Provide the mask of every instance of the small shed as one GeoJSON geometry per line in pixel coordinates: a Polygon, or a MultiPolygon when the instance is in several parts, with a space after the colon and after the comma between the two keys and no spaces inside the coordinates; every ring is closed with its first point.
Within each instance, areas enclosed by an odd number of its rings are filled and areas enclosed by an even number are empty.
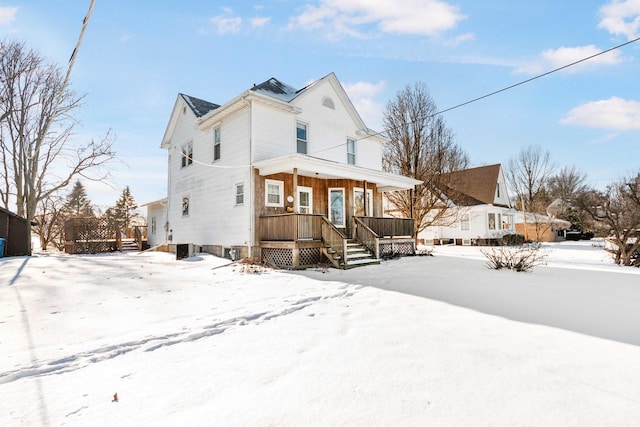
{"type": "Polygon", "coordinates": [[[28,225],[27,220],[1,207],[0,208],[0,238],[5,239],[4,252],[3,256],[23,256],[31,254],[31,244],[28,231],[28,225]]]}

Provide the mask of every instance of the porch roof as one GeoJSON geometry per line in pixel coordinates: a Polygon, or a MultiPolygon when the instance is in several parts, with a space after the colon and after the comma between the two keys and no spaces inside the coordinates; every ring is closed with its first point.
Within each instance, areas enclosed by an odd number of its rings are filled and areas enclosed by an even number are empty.
{"type": "Polygon", "coordinates": [[[302,154],[295,153],[279,157],[260,161],[252,165],[259,169],[259,175],[264,176],[279,173],[292,173],[295,167],[298,175],[325,179],[350,179],[360,181],[365,181],[376,184],[378,191],[389,191],[410,189],[422,182],[419,180],[399,175],[318,158],[302,154]]]}

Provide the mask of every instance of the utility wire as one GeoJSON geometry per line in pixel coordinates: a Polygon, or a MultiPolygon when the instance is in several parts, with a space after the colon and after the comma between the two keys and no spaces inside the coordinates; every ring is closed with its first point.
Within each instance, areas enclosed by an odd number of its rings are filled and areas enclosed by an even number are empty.
{"type": "MultiPolygon", "coordinates": [[[[573,62],[527,79],[503,88],[481,96],[434,113],[425,118],[430,118],[457,109],[470,104],[506,91],[557,72],[568,68],[602,55],[630,44],[640,41],[640,37],[639,37],[600,52],[578,60],[573,62]]],[[[380,136],[388,131],[382,131],[357,139],[360,140],[368,138],[372,136],[380,136]]],[[[338,147],[347,143],[342,143],[327,149],[326,150],[338,147]]]]}

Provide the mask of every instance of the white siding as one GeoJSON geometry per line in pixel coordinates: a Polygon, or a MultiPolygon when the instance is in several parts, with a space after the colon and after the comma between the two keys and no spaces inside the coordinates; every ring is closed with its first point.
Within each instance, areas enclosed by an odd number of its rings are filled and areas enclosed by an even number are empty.
{"type": "Polygon", "coordinates": [[[221,245],[225,246],[250,244],[249,228],[250,220],[248,197],[243,205],[235,206],[235,184],[244,183],[247,189],[249,185],[249,110],[245,109],[229,117],[214,127],[221,126],[221,158],[213,163],[213,127],[202,131],[192,129],[193,152],[194,164],[181,168],[180,149],[182,143],[171,143],[169,168],[170,172],[169,205],[169,225],[172,236],[172,243],[191,243],[197,245],[221,245]],[[189,216],[182,216],[182,197],[189,198],[189,216]]]}

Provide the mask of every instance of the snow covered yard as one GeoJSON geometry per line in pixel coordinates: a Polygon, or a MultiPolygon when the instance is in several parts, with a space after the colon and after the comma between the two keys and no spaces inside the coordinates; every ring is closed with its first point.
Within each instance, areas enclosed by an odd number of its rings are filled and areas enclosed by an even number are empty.
{"type": "Polygon", "coordinates": [[[583,241],[546,246],[548,264],[528,273],[488,270],[476,247],[435,247],[434,257],[414,257],[384,262],[380,265],[350,270],[289,272],[266,270],[252,274],[219,258],[203,255],[178,262],[169,254],[78,256],[52,255],[0,259],[0,425],[179,425],[260,426],[340,425],[421,426],[637,426],[640,419],[640,270],[613,266],[602,250],[583,241]]]}

